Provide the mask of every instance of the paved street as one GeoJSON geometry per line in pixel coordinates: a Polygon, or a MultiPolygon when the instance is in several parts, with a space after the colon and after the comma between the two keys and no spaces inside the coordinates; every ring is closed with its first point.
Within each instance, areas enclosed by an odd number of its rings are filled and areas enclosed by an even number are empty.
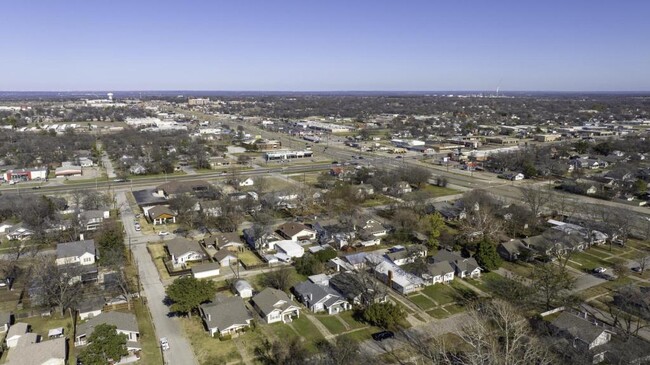
{"type": "MultiPolygon", "coordinates": [[[[118,193],[117,198],[122,216],[122,220],[127,233],[131,238],[131,249],[135,260],[138,266],[141,283],[151,313],[158,338],[166,337],[170,345],[170,350],[164,353],[166,362],[171,365],[180,364],[198,364],[195,358],[190,345],[184,335],[178,319],[168,316],[169,309],[163,302],[165,295],[165,289],[161,281],[157,270],[146,248],[146,241],[158,240],[158,236],[145,236],[134,230],[133,223],[134,215],[129,206],[124,193],[118,193]]],[[[125,244],[130,244],[127,238],[125,244]]]]}

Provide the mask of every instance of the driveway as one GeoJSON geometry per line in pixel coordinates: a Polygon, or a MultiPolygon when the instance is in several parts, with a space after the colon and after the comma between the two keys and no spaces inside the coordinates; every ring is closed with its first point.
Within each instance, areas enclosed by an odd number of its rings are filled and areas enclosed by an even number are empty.
{"type": "Polygon", "coordinates": [[[125,229],[127,233],[126,245],[130,245],[133,256],[137,264],[143,291],[152,316],[157,338],[166,337],[170,345],[170,350],[164,353],[166,364],[198,364],[192,351],[190,344],[184,336],[180,324],[176,318],[168,316],[169,308],[164,304],[165,294],[165,288],[162,283],[155,265],[146,247],[146,242],[159,240],[158,236],[152,235],[147,236],[135,231],[133,224],[134,214],[130,208],[124,192],[117,194],[117,199],[125,229]]]}
{"type": "Polygon", "coordinates": [[[106,169],[107,176],[110,180],[111,179],[116,177],[112,163],[109,157],[105,151],[102,155],[102,164],[105,169],[106,169]]]}

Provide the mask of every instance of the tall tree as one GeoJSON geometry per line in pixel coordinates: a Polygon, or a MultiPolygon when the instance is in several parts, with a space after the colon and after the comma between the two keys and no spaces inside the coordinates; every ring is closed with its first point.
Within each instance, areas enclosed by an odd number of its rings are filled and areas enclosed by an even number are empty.
{"type": "Polygon", "coordinates": [[[536,288],[543,301],[546,308],[551,308],[556,302],[564,300],[568,297],[568,291],[574,288],[575,284],[575,279],[567,270],[566,266],[569,256],[559,259],[557,264],[552,262],[537,264],[534,268],[531,274],[532,287],[536,288]]]}
{"type": "Polygon", "coordinates": [[[118,362],[124,356],[129,355],[126,347],[127,339],[126,334],[117,334],[116,326],[107,324],[99,324],[93,331],[88,340],[88,345],[82,350],[78,356],[80,361],[85,365],[104,365],[112,362],[118,362]]]}
{"type": "Polygon", "coordinates": [[[484,239],[479,242],[477,247],[477,251],[474,257],[479,265],[484,268],[490,271],[498,269],[501,264],[501,258],[497,252],[495,244],[487,239],[484,239]]]}
{"type": "Polygon", "coordinates": [[[207,280],[200,280],[190,276],[176,279],[172,284],[167,287],[166,292],[167,296],[172,302],[170,309],[174,312],[185,313],[191,316],[192,311],[197,310],[200,304],[210,301],[216,293],[214,282],[207,280]]]}

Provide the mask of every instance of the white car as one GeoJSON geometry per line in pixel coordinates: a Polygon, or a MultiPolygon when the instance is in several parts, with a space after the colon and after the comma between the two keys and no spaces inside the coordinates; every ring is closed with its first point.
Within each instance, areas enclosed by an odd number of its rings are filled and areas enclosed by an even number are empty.
{"type": "Polygon", "coordinates": [[[166,236],[169,235],[169,232],[165,231],[162,231],[157,234],[162,237],[162,236],[166,236]]]}
{"type": "Polygon", "coordinates": [[[604,273],[607,269],[603,267],[598,267],[594,269],[595,274],[596,273],[600,273],[598,274],[604,273]]]}
{"type": "Polygon", "coordinates": [[[160,339],[160,344],[163,351],[169,350],[170,348],[168,341],[165,337],[164,337],[160,339]]]}

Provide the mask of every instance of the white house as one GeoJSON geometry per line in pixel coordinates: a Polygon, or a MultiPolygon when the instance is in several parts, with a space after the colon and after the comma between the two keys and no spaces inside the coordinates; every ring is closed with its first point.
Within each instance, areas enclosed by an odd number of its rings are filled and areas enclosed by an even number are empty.
{"type": "Polygon", "coordinates": [[[212,302],[200,306],[201,316],[211,336],[217,334],[222,335],[233,335],[241,331],[250,326],[253,318],[247,309],[241,297],[227,297],[218,295],[212,302]]]}
{"type": "Polygon", "coordinates": [[[177,237],[166,242],[166,246],[168,251],[171,256],[174,266],[181,266],[188,262],[195,261],[200,261],[205,259],[208,257],[201,248],[199,243],[182,237],[177,237]]]}
{"type": "Polygon", "coordinates": [[[77,325],[75,336],[75,346],[83,346],[88,343],[88,339],[98,325],[107,324],[115,326],[117,333],[126,335],[127,339],[127,349],[132,350],[138,350],[142,347],[138,343],[140,335],[136,318],[134,314],[115,311],[102,313],[95,317],[91,318],[85,322],[77,325]]]}
{"type": "Polygon", "coordinates": [[[219,264],[219,265],[223,267],[227,267],[237,263],[238,260],[236,254],[233,253],[233,252],[226,249],[222,249],[218,251],[217,252],[213,257],[219,264]]]}
{"type": "Polygon", "coordinates": [[[97,250],[95,246],[94,240],[84,240],[81,241],[62,243],[57,244],[57,257],[55,261],[58,266],[66,265],[70,264],[91,265],[95,264],[97,250]]]}
{"type": "Polygon", "coordinates": [[[317,236],[317,232],[314,230],[301,223],[295,222],[289,222],[278,226],[277,231],[280,235],[286,239],[293,241],[310,240],[315,240],[317,236]]]}
{"type": "Polygon", "coordinates": [[[443,261],[428,265],[427,272],[421,275],[424,280],[425,280],[426,284],[431,285],[439,283],[448,283],[454,280],[455,274],[455,270],[449,262],[443,261]]]}
{"type": "Polygon", "coordinates": [[[258,311],[267,324],[283,321],[285,323],[291,322],[293,317],[299,317],[300,310],[284,292],[273,288],[266,288],[261,292],[252,297],[252,302],[254,306],[258,311]]]}
{"type": "Polygon", "coordinates": [[[293,258],[298,258],[304,256],[304,248],[295,242],[290,240],[283,240],[281,241],[276,241],[274,246],[278,252],[286,255],[293,258]]]}
{"type": "Polygon", "coordinates": [[[474,258],[464,258],[451,262],[455,269],[455,275],[461,277],[459,278],[464,278],[468,277],[473,278],[480,277],[481,271],[480,267],[474,258]]]}
{"type": "Polygon", "coordinates": [[[391,262],[387,261],[382,261],[374,267],[375,276],[382,280],[387,285],[404,295],[414,292],[421,289],[425,283],[422,279],[403,270],[398,266],[391,262]]]}

